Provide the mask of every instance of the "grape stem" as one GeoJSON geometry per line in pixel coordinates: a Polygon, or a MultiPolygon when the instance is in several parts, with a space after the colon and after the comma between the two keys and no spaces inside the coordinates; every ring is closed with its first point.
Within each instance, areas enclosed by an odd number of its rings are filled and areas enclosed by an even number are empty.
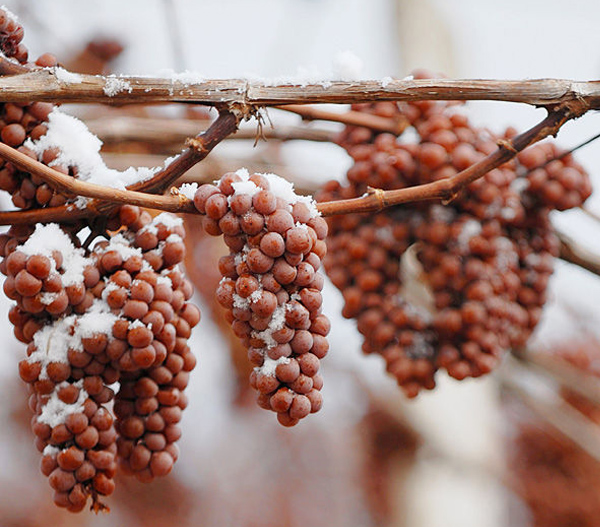
{"type": "Polygon", "coordinates": [[[206,131],[187,141],[187,148],[162,170],[149,180],[137,183],[128,187],[128,191],[136,191],[154,193],[162,193],[194,165],[201,161],[226,137],[236,132],[241,121],[244,116],[238,112],[223,110],[206,131]]]}

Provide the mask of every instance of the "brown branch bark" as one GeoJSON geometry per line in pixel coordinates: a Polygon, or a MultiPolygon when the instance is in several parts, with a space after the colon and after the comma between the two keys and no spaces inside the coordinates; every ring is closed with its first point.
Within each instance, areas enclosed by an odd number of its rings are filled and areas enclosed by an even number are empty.
{"type": "MultiPolygon", "coordinates": [[[[190,119],[163,119],[127,116],[116,116],[114,117],[102,117],[85,121],[90,131],[99,137],[105,145],[127,141],[140,141],[146,143],[165,145],[179,145],[189,137],[195,135],[202,121],[190,119]]],[[[303,140],[319,142],[334,142],[336,133],[330,131],[303,126],[282,126],[278,125],[273,128],[264,126],[259,135],[255,129],[240,129],[226,139],[247,140],[254,140],[258,137],[277,140],[303,140]]]]}
{"type": "MultiPolygon", "coordinates": [[[[434,182],[401,189],[384,191],[376,188],[367,196],[353,199],[318,203],[318,210],[325,216],[362,212],[376,212],[388,207],[404,203],[438,199],[446,202],[452,200],[461,189],[512,158],[528,146],[550,135],[555,135],[563,124],[588,110],[584,105],[568,104],[549,112],[546,118],[532,128],[508,141],[500,141],[498,149],[476,163],[452,177],[434,182]]],[[[180,195],[166,196],[152,196],[144,192],[160,192],[168,187],[174,180],[174,174],[181,174],[175,167],[185,166],[198,156],[206,156],[208,149],[223,138],[222,126],[217,126],[218,119],[206,132],[200,136],[202,147],[197,150],[190,148],[162,172],[150,180],[132,186],[125,190],[119,191],[73,179],[54,170],[5,145],[0,145],[0,155],[24,170],[37,174],[54,187],[65,191],[114,203],[127,203],[174,212],[190,212],[194,210],[192,202],[180,195]]],[[[223,113],[221,117],[226,131],[237,126],[237,118],[233,114],[223,113]]]]}
{"type": "Polygon", "coordinates": [[[188,212],[193,210],[193,203],[183,197],[165,196],[130,190],[123,190],[107,187],[84,181],[65,175],[0,142],[0,157],[12,163],[20,169],[38,176],[53,188],[65,193],[91,198],[112,203],[125,203],[173,212],[188,212]]]}
{"type": "Polygon", "coordinates": [[[570,237],[564,233],[559,231],[555,231],[560,241],[560,258],[568,262],[579,266],[594,274],[600,276],[600,255],[590,251],[576,242],[570,237]]]}
{"type": "Polygon", "coordinates": [[[461,172],[449,178],[417,186],[385,191],[375,189],[364,197],[320,203],[318,206],[321,213],[325,216],[355,212],[376,212],[388,207],[404,203],[439,199],[445,202],[452,200],[460,190],[472,182],[511,159],[519,152],[531,145],[550,135],[555,135],[563,124],[569,120],[578,117],[588,110],[585,106],[577,104],[569,104],[550,111],[547,117],[532,128],[508,141],[499,142],[498,149],[461,172]]]}
{"type": "Polygon", "coordinates": [[[0,225],[32,225],[36,223],[63,222],[70,222],[94,216],[99,213],[93,207],[89,206],[84,209],[79,209],[71,205],[64,205],[64,206],[25,210],[3,211],[0,212],[0,225]]]}
{"type": "Polygon", "coordinates": [[[341,113],[337,112],[327,111],[317,107],[301,105],[289,105],[285,106],[276,106],[275,108],[293,113],[301,116],[303,120],[320,120],[332,122],[337,122],[345,124],[365,127],[375,131],[391,133],[395,135],[400,135],[410,124],[408,120],[402,116],[395,118],[387,118],[372,114],[355,111],[349,111],[341,113]]]}
{"type": "Polygon", "coordinates": [[[215,106],[261,107],[294,104],[335,103],[353,103],[391,100],[402,101],[433,100],[490,100],[525,103],[537,106],[552,106],[578,100],[595,109],[600,108],[600,81],[577,81],[562,79],[501,80],[463,80],[441,79],[394,80],[384,83],[378,80],[355,81],[351,82],[337,81],[303,85],[296,83],[273,85],[239,79],[210,80],[189,82],[172,79],[126,76],[118,77],[125,87],[120,92],[108,95],[111,91],[107,89],[116,79],[102,76],[79,75],[78,82],[65,82],[51,69],[42,69],[18,75],[0,78],[0,102],[28,102],[34,100],[57,102],[98,102],[107,104],[173,102],[190,102],[215,106]]]}
{"type": "Polygon", "coordinates": [[[547,353],[536,353],[525,350],[520,350],[513,353],[516,358],[530,366],[534,367],[555,380],[563,386],[577,393],[595,404],[600,405],[600,379],[590,373],[575,367],[563,359],[551,355],[547,353]]]}
{"type": "Polygon", "coordinates": [[[236,131],[243,116],[238,112],[223,111],[207,130],[196,137],[187,142],[188,148],[178,156],[164,169],[148,180],[129,186],[128,191],[140,191],[156,193],[161,193],[193,166],[204,159],[223,139],[236,131]]]}

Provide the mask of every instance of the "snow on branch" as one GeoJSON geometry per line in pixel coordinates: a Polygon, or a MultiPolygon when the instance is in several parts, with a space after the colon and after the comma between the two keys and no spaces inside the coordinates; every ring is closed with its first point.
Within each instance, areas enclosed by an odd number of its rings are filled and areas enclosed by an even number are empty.
{"type": "Polygon", "coordinates": [[[195,103],[221,107],[234,105],[243,108],[297,104],[332,103],[342,104],[377,101],[462,100],[489,100],[524,103],[539,106],[552,106],[575,100],[583,101],[590,109],[600,109],[600,82],[558,79],[502,80],[406,79],[398,80],[326,81],[302,84],[297,78],[287,82],[278,79],[277,83],[268,80],[222,79],[208,80],[192,75],[174,75],[170,78],[127,76],[102,76],[70,74],[61,68],[43,68],[30,71],[22,67],[22,73],[0,77],[0,102],[26,102],[35,101],[68,102],[94,102],[107,104],[173,102],[195,103]],[[117,79],[121,89],[115,89],[117,79]]]}

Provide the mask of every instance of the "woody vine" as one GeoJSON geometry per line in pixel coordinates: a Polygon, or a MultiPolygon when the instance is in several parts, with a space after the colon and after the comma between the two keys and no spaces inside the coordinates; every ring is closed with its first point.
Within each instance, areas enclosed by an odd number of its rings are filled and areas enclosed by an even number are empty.
{"type": "Polygon", "coordinates": [[[27,356],[19,364],[20,377],[30,386],[33,432],[57,505],[77,513],[91,500],[94,510],[105,509],[101,496],[112,494],[117,467],[145,482],[169,473],[178,457],[179,421],[188,401],[184,391],[196,359],[186,341],[201,315],[190,301],[192,289],[179,266],[184,254],[182,221],[171,213],[201,214],[207,234],[223,237],[231,253],[218,262],[223,277],[215,294],[254,367],[250,379],[260,406],[275,413],[280,423],[290,427],[321,408],[323,380],[318,369],[328,350],[329,319],[322,312],[322,262],[331,282],[344,293],[344,316],[356,319],[366,353],[378,353],[407,397],[435,387],[435,373],[442,368],[458,380],[492,372],[506,351],[523,347],[540,318],[556,255],[598,272],[598,259],[563,238],[562,249],[549,221],[549,211],[580,207],[591,192],[588,175],[571,154],[542,139],[556,135],[565,123],[599,107],[598,83],[557,80],[519,81],[461,81],[431,78],[420,72],[414,79],[269,86],[242,80],[189,80],[88,76],[64,71],[50,55],[29,63],[22,28],[8,12],[0,11],[0,98],[2,102],[0,188],[11,194],[16,210],[0,212],[0,224],[12,225],[0,242],[5,295],[16,302],[9,315],[18,339],[27,344],[27,356]],[[58,126],[79,126],[52,105],[64,102],[136,103],[181,102],[212,106],[220,113],[208,128],[185,142],[185,149],[161,168],[126,185],[106,186],[86,160],[70,153],[56,131],[58,126]],[[269,106],[291,111],[307,119],[337,120],[347,125],[336,141],[355,160],[345,182],[328,182],[318,192],[318,201],[295,193],[291,184],[276,175],[239,171],[225,174],[213,184],[176,187],[178,180],[222,141],[235,134],[242,120],[258,119],[269,106]],[[495,137],[472,126],[458,101],[475,99],[510,101],[545,107],[548,115],[529,130],[495,137]],[[354,105],[349,112],[336,115],[305,104],[333,103],[354,105]],[[417,141],[402,141],[402,132],[410,127],[417,132],[417,141]],[[165,211],[154,218],[147,209],[165,211]]]}

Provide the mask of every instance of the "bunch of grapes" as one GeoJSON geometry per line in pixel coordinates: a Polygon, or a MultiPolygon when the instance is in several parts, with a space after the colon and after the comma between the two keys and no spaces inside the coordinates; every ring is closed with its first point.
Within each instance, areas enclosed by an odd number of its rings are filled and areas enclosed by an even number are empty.
{"type": "Polygon", "coordinates": [[[108,222],[124,226],[119,232],[88,250],[78,247],[76,240],[55,224],[39,225],[34,229],[12,229],[2,239],[3,259],[0,269],[7,274],[4,291],[17,302],[9,314],[18,338],[28,344],[26,357],[19,365],[20,376],[31,388],[30,406],[34,414],[32,425],[38,450],[42,453],[42,469],[55,492],[55,503],[72,511],[81,511],[91,496],[94,508],[102,508],[99,497],[112,494],[117,463],[144,482],[168,474],[178,457],[176,442],[182,434],[178,424],[188,402],[184,392],[196,361],[186,341],[200,318],[199,310],[190,302],[192,287],[178,267],[184,256],[182,220],[166,213],[154,218],[137,207],[123,206],[108,222]],[[114,417],[107,405],[114,400],[114,417]],[[115,399],[114,385],[118,380],[120,385],[115,399]]]}
{"type": "Polygon", "coordinates": [[[211,235],[222,235],[231,252],[218,262],[223,278],[217,290],[217,299],[227,312],[234,331],[248,349],[248,358],[255,366],[249,381],[259,394],[258,405],[276,412],[279,422],[285,426],[293,426],[301,419],[321,409],[322,399],[320,392],[323,382],[318,372],[321,360],[328,351],[327,335],[330,328],[328,318],[321,313],[323,278],[318,272],[326,250],[327,223],[319,216],[312,200],[297,196],[288,182],[274,175],[252,174],[242,170],[222,176],[217,185],[202,185],[194,196],[195,206],[204,217],[204,229],[211,235]]]}
{"type": "MultiPolygon", "coordinates": [[[[435,386],[435,372],[442,367],[454,378],[476,377],[491,371],[506,350],[524,343],[539,320],[558,245],[548,218],[550,209],[564,210],[581,204],[592,193],[588,176],[569,154],[561,157],[554,144],[544,142],[525,151],[516,158],[471,184],[449,204],[416,203],[370,215],[356,214],[328,218],[330,232],[325,267],[331,280],[344,296],[344,316],[357,319],[357,327],[364,337],[363,351],[382,354],[390,371],[409,398],[435,386]]],[[[400,116],[410,122],[417,137],[414,141],[349,125],[339,139],[354,161],[345,183],[329,182],[321,189],[320,201],[360,197],[373,188],[398,189],[452,177],[495,150],[498,140],[512,137],[511,130],[501,139],[487,131],[472,127],[457,104],[425,101],[406,104],[383,103],[355,105],[355,110],[387,116],[400,116]]]]}
{"type": "MultiPolygon", "coordinates": [[[[46,102],[36,102],[32,103],[0,103],[0,141],[37,160],[38,156],[28,145],[30,141],[39,140],[47,131],[48,116],[55,106],[46,102]]],[[[18,169],[11,163],[0,160],[0,189],[11,194],[14,206],[23,209],[62,205],[68,200],[67,196],[54,190],[37,177],[18,169]]],[[[52,67],[57,65],[56,58],[49,54],[42,55],[32,64],[27,63],[28,53],[27,49],[21,41],[24,33],[23,28],[10,13],[0,8],[0,50],[8,58],[27,66],[52,67]]],[[[55,149],[44,152],[39,161],[49,164],[56,159],[58,153],[55,149]]],[[[66,174],[73,174],[75,169],[57,164],[52,167],[66,174]]]]}
{"type": "MultiPolygon", "coordinates": [[[[87,226],[96,234],[96,221],[12,227],[0,237],[0,271],[5,274],[4,293],[15,302],[9,314],[17,338],[27,345],[27,357],[19,362],[19,374],[29,387],[32,425],[37,447],[42,454],[41,470],[54,490],[54,503],[75,512],[83,509],[90,498],[94,509],[102,509],[101,497],[112,493],[117,465],[144,482],[169,473],[179,454],[176,442],[182,434],[178,424],[187,403],[185,389],[196,360],[187,343],[193,327],[200,321],[200,311],[190,302],[192,287],[179,268],[185,254],[183,221],[167,213],[154,217],[134,206],[122,206],[105,218],[107,239],[82,248],[77,234],[87,226]]],[[[49,141],[51,104],[38,102],[29,104],[4,103],[0,107],[0,141],[65,174],[78,177],[78,164],[49,141]]],[[[76,197],[57,192],[36,176],[20,170],[5,161],[0,162],[0,189],[9,193],[16,208],[33,209],[73,203],[76,197]]],[[[27,67],[27,50],[21,43],[23,29],[9,12],[0,8],[0,49],[8,60],[16,60],[27,67]]],[[[34,66],[53,67],[58,64],[52,55],[42,55],[34,66]]]]}

